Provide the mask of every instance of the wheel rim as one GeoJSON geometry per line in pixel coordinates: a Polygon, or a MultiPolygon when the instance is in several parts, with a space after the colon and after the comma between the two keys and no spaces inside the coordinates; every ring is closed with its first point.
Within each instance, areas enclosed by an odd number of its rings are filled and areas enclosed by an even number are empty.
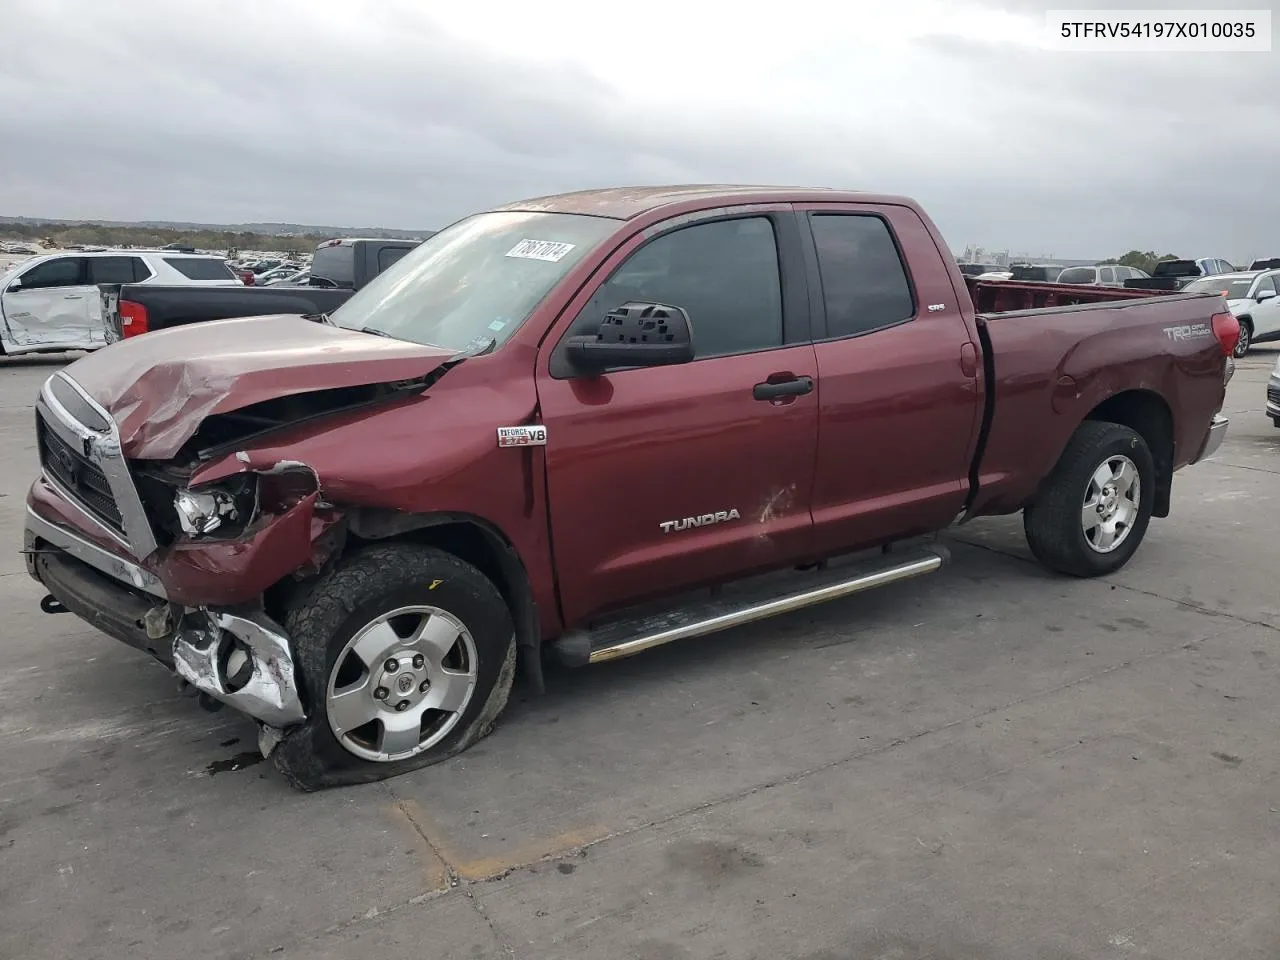
{"type": "Polygon", "coordinates": [[[1237,358],[1244,357],[1249,348],[1251,338],[1248,325],[1243,323],[1239,325],[1239,333],[1237,345],[1234,353],[1237,358]]]}
{"type": "Polygon", "coordinates": [[[411,758],[440,742],[460,720],[472,698],[477,680],[477,655],[474,639],[460,620],[442,609],[426,605],[403,606],[381,615],[357,631],[336,658],[327,684],[326,711],[331,731],[344,748],[360,758],[379,763],[411,758]]]}
{"type": "Polygon", "coordinates": [[[1109,553],[1120,547],[1129,537],[1139,516],[1141,499],[1141,486],[1139,473],[1135,463],[1127,456],[1117,455],[1109,458],[1099,465],[1090,478],[1082,506],[1081,523],[1086,541],[1092,549],[1099,553],[1109,553]]]}

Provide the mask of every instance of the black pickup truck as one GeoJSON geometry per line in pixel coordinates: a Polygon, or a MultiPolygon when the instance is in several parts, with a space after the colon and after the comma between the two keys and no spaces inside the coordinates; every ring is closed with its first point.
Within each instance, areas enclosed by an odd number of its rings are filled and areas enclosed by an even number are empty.
{"type": "Polygon", "coordinates": [[[206,287],[132,284],[103,284],[99,286],[107,343],[156,330],[214,320],[264,315],[329,313],[419,244],[417,240],[343,239],[321,242],[313,257],[309,281],[296,285],[206,287]]]}
{"type": "Polygon", "coordinates": [[[1214,275],[1233,272],[1234,268],[1231,263],[1223,259],[1210,257],[1191,260],[1163,260],[1156,263],[1150,277],[1125,280],[1124,287],[1132,289],[1157,290],[1180,290],[1195,280],[1214,275]]]}

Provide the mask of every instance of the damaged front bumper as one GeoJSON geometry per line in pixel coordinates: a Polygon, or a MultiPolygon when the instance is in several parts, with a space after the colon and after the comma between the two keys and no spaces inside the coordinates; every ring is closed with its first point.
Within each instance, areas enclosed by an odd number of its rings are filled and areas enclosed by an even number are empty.
{"type": "Polygon", "coordinates": [[[154,656],[195,689],[273,728],[284,728],[306,720],[290,643],[284,629],[259,610],[180,606],[171,602],[158,578],[144,568],[122,558],[70,530],[49,521],[27,507],[25,543],[29,574],[46,588],[58,604],[117,639],[154,656]]]}

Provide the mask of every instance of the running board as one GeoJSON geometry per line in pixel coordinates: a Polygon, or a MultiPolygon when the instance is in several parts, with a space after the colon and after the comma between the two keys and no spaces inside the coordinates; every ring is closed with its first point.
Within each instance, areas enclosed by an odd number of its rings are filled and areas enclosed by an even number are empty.
{"type": "Polygon", "coordinates": [[[630,656],[667,643],[710,634],[936,571],[949,559],[949,552],[941,545],[933,544],[910,552],[877,554],[873,559],[804,571],[791,571],[758,579],[762,582],[737,584],[700,595],[697,599],[677,607],[600,624],[591,629],[570,631],[551,644],[560,660],[568,666],[582,666],[630,656]]]}

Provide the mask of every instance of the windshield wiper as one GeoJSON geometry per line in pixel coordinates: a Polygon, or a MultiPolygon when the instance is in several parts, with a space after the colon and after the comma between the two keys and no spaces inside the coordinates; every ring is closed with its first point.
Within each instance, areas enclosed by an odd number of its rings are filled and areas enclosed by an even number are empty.
{"type": "Polygon", "coordinates": [[[328,325],[335,325],[327,313],[317,313],[311,314],[303,315],[303,319],[328,325]]]}
{"type": "Polygon", "coordinates": [[[388,338],[398,339],[389,333],[383,330],[369,326],[360,328],[359,332],[372,335],[388,338]]]}

